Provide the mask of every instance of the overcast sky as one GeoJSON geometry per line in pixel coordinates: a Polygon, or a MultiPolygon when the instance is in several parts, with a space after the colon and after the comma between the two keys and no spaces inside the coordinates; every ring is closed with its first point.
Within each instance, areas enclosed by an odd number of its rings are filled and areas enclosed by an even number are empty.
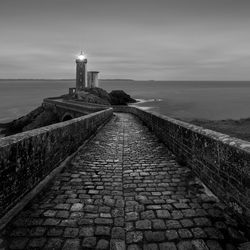
{"type": "Polygon", "coordinates": [[[167,80],[250,80],[250,1],[246,0],[0,0],[0,78],[75,78],[75,58],[82,48],[88,57],[88,69],[101,71],[100,78],[121,78],[167,80]]]}

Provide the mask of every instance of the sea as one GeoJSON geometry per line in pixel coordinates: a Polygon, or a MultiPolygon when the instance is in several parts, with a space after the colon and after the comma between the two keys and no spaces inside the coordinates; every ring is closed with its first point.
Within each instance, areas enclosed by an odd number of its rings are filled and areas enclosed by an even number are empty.
{"type": "MultiPolygon", "coordinates": [[[[137,105],[146,110],[152,110],[168,116],[187,121],[195,119],[203,119],[214,120],[231,119],[250,118],[250,81],[229,81],[225,82],[219,81],[144,81],[122,80],[99,80],[99,86],[109,92],[113,90],[123,90],[140,101],[137,105]]],[[[68,88],[75,86],[75,80],[0,80],[0,123],[4,123],[20,117],[26,114],[41,104],[44,98],[49,97],[57,96],[68,93],[68,88]]]]}

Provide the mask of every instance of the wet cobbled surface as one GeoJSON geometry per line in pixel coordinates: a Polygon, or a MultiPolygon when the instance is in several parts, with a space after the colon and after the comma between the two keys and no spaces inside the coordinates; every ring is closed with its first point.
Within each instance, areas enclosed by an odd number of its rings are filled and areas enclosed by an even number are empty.
{"type": "Polygon", "coordinates": [[[208,249],[215,250],[226,249],[231,250],[236,249],[241,244],[248,241],[246,228],[241,226],[227,211],[224,205],[215,197],[204,189],[201,183],[192,173],[190,169],[177,163],[175,158],[159,140],[135,117],[129,114],[115,114],[109,123],[84,147],[80,151],[67,166],[42,193],[41,193],[21,212],[12,221],[3,232],[0,242],[4,249],[61,249],[65,250],[88,249],[170,250],[208,249]]]}

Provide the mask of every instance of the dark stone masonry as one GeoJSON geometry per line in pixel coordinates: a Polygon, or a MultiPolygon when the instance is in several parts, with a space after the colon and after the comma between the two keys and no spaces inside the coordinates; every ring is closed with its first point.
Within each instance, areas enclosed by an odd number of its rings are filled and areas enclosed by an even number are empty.
{"type": "Polygon", "coordinates": [[[55,249],[72,250],[76,249],[149,250],[218,250],[223,249],[232,250],[237,249],[238,245],[248,241],[249,235],[246,227],[241,225],[230,213],[224,204],[206,190],[198,178],[194,176],[188,167],[178,164],[175,157],[157,137],[134,116],[120,113],[114,115],[97,136],[78,152],[72,160],[47,188],[19,213],[1,233],[0,249],[55,249]]]}
{"type": "Polygon", "coordinates": [[[115,111],[131,113],[138,117],[167,147],[176,157],[178,161],[185,165],[190,167],[195,174],[211,189],[211,191],[227,204],[242,220],[250,222],[250,142],[246,141],[224,134],[210,130],[166,116],[150,111],[145,111],[136,107],[120,106],[113,107],[115,111]]]}
{"type": "Polygon", "coordinates": [[[55,124],[7,137],[0,140],[0,217],[4,215],[10,209],[19,201],[20,201],[25,194],[30,191],[41,181],[67,157],[73,153],[102,125],[112,116],[112,109],[108,109],[106,110],[97,112],[86,116],[82,116],[73,120],[55,124]]]}

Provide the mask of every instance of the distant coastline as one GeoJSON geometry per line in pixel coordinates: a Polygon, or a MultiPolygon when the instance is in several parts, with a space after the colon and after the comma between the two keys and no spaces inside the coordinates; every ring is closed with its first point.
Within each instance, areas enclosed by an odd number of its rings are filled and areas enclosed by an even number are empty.
{"type": "MultiPolygon", "coordinates": [[[[186,83],[206,83],[217,82],[221,83],[240,82],[244,83],[248,82],[250,85],[250,80],[237,80],[239,81],[231,80],[168,80],[158,80],[138,79],[138,80],[122,78],[112,78],[108,79],[105,78],[101,79],[101,78],[98,80],[103,81],[114,81],[141,82],[147,82],[170,83],[186,83]]],[[[0,81],[75,81],[75,79],[73,78],[0,78],[0,81]]]]}
{"type": "MultiPolygon", "coordinates": [[[[26,78],[28,79],[24,78],[19,78],[21,79],[17,78],[3,78],[1,79],[0,77],[0,81],[75,81],[75,79],[64,79],[66,78],[60,79],[61,78],[55,79],[57,78],[53,79],[54,78],[50,79],[44,78],[45,79],[41,78],[26,78]]],[[[130,79],[98,79],[101,81],[127,81],[131,82],[136,80],[130,79]]]]}

